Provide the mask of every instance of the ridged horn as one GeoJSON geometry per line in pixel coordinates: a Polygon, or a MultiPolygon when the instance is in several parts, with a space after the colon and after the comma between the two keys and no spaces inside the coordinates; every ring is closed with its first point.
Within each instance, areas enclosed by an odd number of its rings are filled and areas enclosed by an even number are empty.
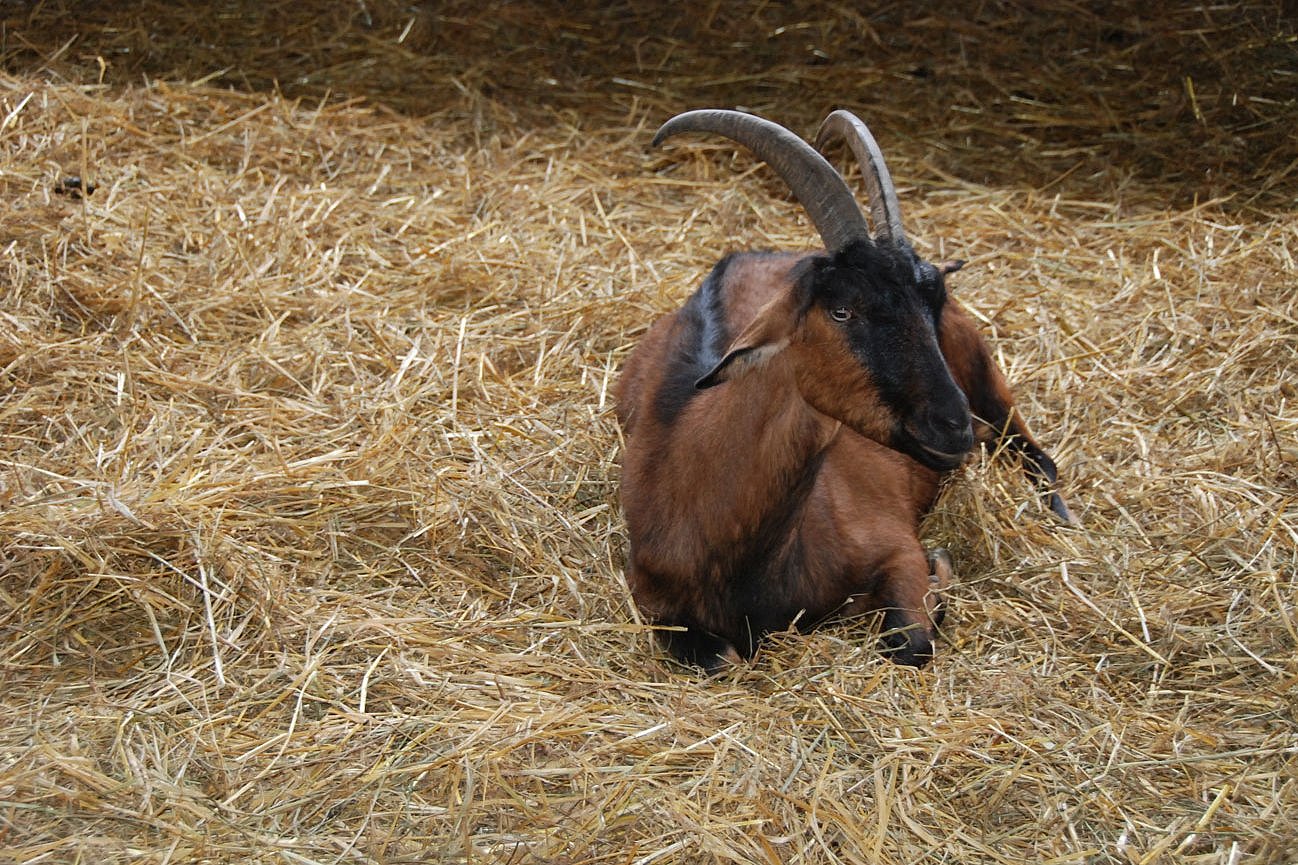
{"type": "Polygon", "coordinates": [[[729,110],[705,109],[689,111],[675,116],[660,127],[652,142],[656,147],[667,138],[688,131],[715,133],[744,145],[778,174],[810,217],[828,250],[837,252],[852,241],[869,237],[868,225],[849,188],[836,170],[809,144],[782,126],[754,115],[729,110]]]}
{"type": "Polygon", "coordinates": [[[881,151],[875,139],[864,122],[850,112],[840,109],[829,114],[822,124],[816,138],[816,147],[821,153],[838,140],[845,140],[853,152],[860,167],[867,191],[872,222],[876,237],[880,239],[890,238],[896,243],[906,242],[897,194],[881,151]]]}

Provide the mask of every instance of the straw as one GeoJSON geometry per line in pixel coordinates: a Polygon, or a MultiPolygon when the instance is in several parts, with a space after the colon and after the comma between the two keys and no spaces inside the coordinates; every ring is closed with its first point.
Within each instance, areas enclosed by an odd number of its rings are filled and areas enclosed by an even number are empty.
{"type": "Polygon", "coordinates": [[[994,4],[964,16],[936,3],[859,13],[839,4],[286,3],[140,3],[0,6],[0,208],[0,860],[17,862],[292,863],[1286,863],[1297,858],[1298,418],[1294,377],[1298,42],[1284,3],[1028,9],[994,4]],[[1058,526],[1014,466],[980,458],[955,475],[923,530],[926,543],[951,549],[957,573],[936,661],[917,672],[881,658],[868,622],[773,636],[751,664],[708,680],[669,664],[639,620],[626,590],[612,386],[631,346],[733,248],[811,249],[816,234],[773,175],[728,142],[700,137],[650,152],[651,131],[673,112],[703,106],[751,108],[807,136],[831,108],[849,107],[871,123],[899,188],[909,234],[926,257],[968,259],[950,287],[978,318],[1033,430],[1060,462],[1063,491],[1083,527],[1058,526]]]}

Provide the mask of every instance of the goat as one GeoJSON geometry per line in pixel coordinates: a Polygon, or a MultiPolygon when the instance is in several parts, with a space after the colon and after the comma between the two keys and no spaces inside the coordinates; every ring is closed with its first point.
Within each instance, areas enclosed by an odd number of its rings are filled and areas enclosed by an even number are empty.
{"type": "Polygon", "coordinates": [[[629,536],[628,585],[641,612],[675,659],[712,672],[753,655],[763,635],[795,626],[805,630],[839,614],[883,612],[881,646],[897,662],[919,666],[930,660],[942,611],[939,594],[951,580],[951,561],[943,550],[926,552],[918,537],[918,522],[933,504],[942,477],[960,465],[976,441],[1004,443],[1045,490],[1051,509],[1067,522],[1072,518],[1055,489],[1056,465],[1033,439],[969,314],[946,294],[945,278],[964,262],[933,265],[916,255],[902,228],[896,194],[877,145],[863,122],[843,110],[829,115],[817,139],[821,150],[844,138],[857,155],[867,187],[874,236],[844,179],[819,152],[783,126],[736,111],[700,110],[677,115],[657,130],[653,145],[685,131],[714,132],[744,145],[783,179],[816,226],[827,250],[809,253],[745,252],[726,255],[680,309],[655,321],[631,354],[616,385],[617,416],[625,437],[621,498],[629,536]]]}

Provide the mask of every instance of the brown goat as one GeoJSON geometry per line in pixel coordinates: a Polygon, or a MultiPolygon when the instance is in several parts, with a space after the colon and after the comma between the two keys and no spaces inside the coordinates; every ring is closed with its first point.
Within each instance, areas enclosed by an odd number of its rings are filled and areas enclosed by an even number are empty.
{"type": "Polygon", "coordinates": [[[621,498],[630,537],[628,581],[635,600],[674,657],[713,670],[754,653],[762,635],[794,625],[805,629],[841,613],[883,611],[883,646],[896,661],[920,666],[930,658],[950,563],[943,550],[926,553],[918,537],[918,523],[934,502],[942,475],[960,465],[976,441],[1004,441],[1043,486],[1057,515],[1071,517],[1053,488],[1057,472],[1015,411],[1008,387],[968,314],[945,294],[945,276],[961,266],[957,261],[936,267],[917,257],[902,231],[896,196],[878,149],[864,124],[846,112],[834,112],[822,128],[821,147],[845,138],[860,159],[868,189],[875,237],[840,174],[804,141],[776,124],[739,112],[707,110],[679,114],[660,129],[654,143],[682,131],[716,132],[744,144],[783,178],[820,231],[826,253],[737,253],[723,259],[681,309],[655,322],[628,360],[617,388],[618,416],[626,435],[621,498]]]}

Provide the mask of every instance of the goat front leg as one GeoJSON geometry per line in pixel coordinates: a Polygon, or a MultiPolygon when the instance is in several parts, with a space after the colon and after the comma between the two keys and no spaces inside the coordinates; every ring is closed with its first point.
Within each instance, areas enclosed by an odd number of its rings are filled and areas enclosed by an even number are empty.
{"type": "Polygon", "coordinates": [[[880,650],[896,663],[919,667],[928,663],[933,657],[937,625],[945,614],[941,594],[950,584],[952,572],[950,558],[946,551],[939,549],[927,554],[917,543],[913,548],[894,555],[885,567],[882,579],[875,593],[876,604],[883,614],[880,650]]]}
{"type": "Polygon", "coordinates": [[[1055,462],[1036,442],[1015,405],[1004,376],[994,362],[988,347],[967,311],[950,298],[943,309],[939,327],[940,347],[954,379],[967,396],[975,422],[975,432],[980,442],[1003,443],[1006,451],[1019,456],[1026,474],[1035,481],[1051,511],[1067,524],[1076,524],[1075,519],[1057,489],[1058,474],[1055,462]]]}

